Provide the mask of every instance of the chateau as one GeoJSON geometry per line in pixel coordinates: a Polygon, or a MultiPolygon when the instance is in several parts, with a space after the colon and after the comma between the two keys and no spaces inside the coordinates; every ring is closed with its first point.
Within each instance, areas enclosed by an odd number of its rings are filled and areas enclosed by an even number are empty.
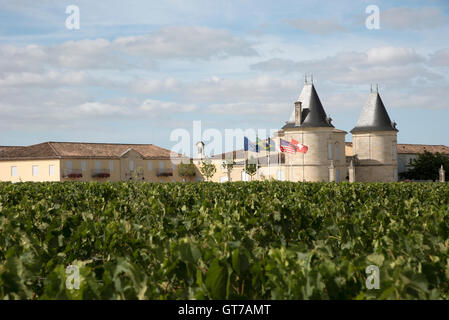
{"type": "MultiPolygon", "coordinates": [[[[346,131],[335,128],[331,119],[327,115],[313,83],[306,80],[298,100],[294,104],[294,108],[289,119],[273,138],[276,144],[280,146],[280,139],[288,141],[294,140],[308,147],[308,151],[304,153],[283,153],[281,157],[270,154],[270,167],[265,157],[259,158],[260,167],[256,179],[274,179],[294,181],[330,181],[393,182],[398,180],[397,135],[396,123],[392,122],[377,90],[371,91],[355,126],[351,131],[353,140],[352,148],[348,148],[345,141],[346,131]],[[353,149],[349,156],[346,149],[353,149]]],[[[248,157],[243,150],[235,151],[232,157],[236,160],[237,168],[244,167],[244,159],[248,157]]],[[[241,173],[241,177],[232,172],[230,176],[213,177],[215,181],[238,180],[247,180],[245,173],[241,173]]],[[[229,153],[213,157],[218,162],[229,157],[229,153]]],[[[203,158],[205,154],[198,154],[196,158],[203,158]]],[[[218,172],[219,175],[226,172],[218,172]]]]}
{"type": "MultiPolygon", "coordinates": [[[[215,155],[210,158],[217,170],[211,180],[217,182],[278,179],[291,181],[380,182],[398,182],[398,173],[407,170],[411,160],[425,151],[436,152],[449,156],[449,147],[441,145],[421,145],[397,144],[398,130],[395,123],[391,121],[377,89],[369,93],[367,100],[354,127],[350,132],[352,136],[352,143],[344,141],[348,132],[334,127],[323,106],[313,83],[306,80],[300,95],[294,106],[290,117],[283,127],[271,138],[278,147],[281,141],[294,141],[307,147],[307,153],[289,153],[276,151],[264,154],[241,150],[215,155]],[[256,174],[250,178],[245,170],[245,160],[250,157],[257,158],[259,166],[256,174]],[[222,165],[226,159],[232,159],[235,163],[231,170],[226,170],[222,165]]],[[[156,182],[198,181],[205,180],[199,169],[204,158],[204,142],[198,142],[193,160],[195,175],[186,176],[180,173],[179,166],[171,162],[171,151],[151,144],[121,144],[66,142],[46,142],[29,146],[0,146],[0,181],[127,181],[132,180],[156,182]]]]}

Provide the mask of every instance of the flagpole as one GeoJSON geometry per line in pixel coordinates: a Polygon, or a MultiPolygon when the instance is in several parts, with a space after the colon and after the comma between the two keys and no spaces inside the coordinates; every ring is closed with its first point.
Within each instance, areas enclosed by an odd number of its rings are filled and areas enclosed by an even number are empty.
{"type": "MultiPolygon", "coordinates": [[[[303,182],[305,182],[305,168],[304,170],[305,164],[305,153],[303,153],[303,182]]],[[[302,143],[304,146],[304,133],[302,130],[302,143]]]]}
{"type": "Polygon", "coordinates": [[[258,161],[259,153],[259,143],[258,134],[256,134],[256,179],[259,180],[258,161]]]}
{"type": "Polygon", "coordinates": [[[292,174],[292,164],[291,157],[288,158],[290,158],[289,161],[290,166],[289,175],[289,181],[292,181],[292,176],[291,178],[292,174]]]}
{"type": "Polygon", "coordinates": [[[243,178],[244,176],[244,181],[246,181],[246,176],[247,178],[246,171],[246,164],[248,156],[248,151],[245,151],[244,167],[244,171],[243,178]]]}
{"type": "MultiPolygon", "coordinates": [[[[279,179],[280,179],[281,175],[281,152],[280,147],[279,145],[278,158],[278,175],[280,175],[276,178],[279,179]]],[[[280,145],[280,142],[279,143],[280,145]]]]}
{"type": "Polygon", "coordinates": [[[269,148],[268,155],[268,163],[267,161],[268,165],[268,178],[269,180],[271,175],[270,166],[270,150],[269,148]]]}

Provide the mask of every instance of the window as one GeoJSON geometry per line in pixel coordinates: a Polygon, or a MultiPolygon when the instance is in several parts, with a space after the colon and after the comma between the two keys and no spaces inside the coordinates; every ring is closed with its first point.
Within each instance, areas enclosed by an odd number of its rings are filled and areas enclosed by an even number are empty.
{"type": "Polygon", "coordinates": [[[148,161],[148,170],[151,171],[152,169],[152,161],[150,161],[152,160],[148,161]]]}
{"type": "Polygon", "coordinates": [[[54,165],[49,165],[49,176],[54,176],[54,165]]]}
{"type": "Polygon", "coordinates": [[[11,176],[15,177],[16,176],[18,175],[18,171],[17,166],[12,166],[11,169],[11,176]]]}
{"type": "Polygon", "coordinates": [[[81,163],[83,173],[84,172],[86,171],[86,160],[82,160],[81,163]]]}
{"type": "Polygon", "coordinates": [[[101,162],[98,160],[95,161],[95,166],[96,170],[100,170],[101,168],[101,162]]]}
{"type": "Polygon", "coordinates": [[[130,171],[133,171],[134,169],[134,160],[130,160],[129,163],[129,167],[130,171]]]}
{"type": "Polygon", "coordinates": [[[337,142],[335,145],[335,160],[339,160],[339,145],[337,142]]]}
{"type": "Polygon", "coordinates": [[[400,159],[398,159],[398,172],[403,172],[405,171],[405,167],[404,162],[400,159]]]}
{"type": "Polygon", "coordinates": [[[67,160],[66,163],[66,168],[68,169],[72,169],[72,161],[71,160],[67,160]]]}
{"type": "Polygon", "coordinates": [[[159,162],[159,167],[160,169],[164,169],[164,162],[162,161],[159,162]]]}
{"type": "Polygon", "coordinates": [[[110,172],[113,172],[114,168],[114,162],[115,161],[111,160],[109,162],[109,168],[110,172]]]}
{"type": "Polygon", "coordinates": [[[397,168],[394,168],[394,180],[395,182],[398,181],[398,172],[397,168]]]}
{"type": "Polygon", "coordinates": [[[393,153],[392,157],[394,161],[395,160],[397,159],[397,148],[396,144],[393,144],[392,153],[393,153]]]}
{"type": "Polygon", "coordinates": [[[335,181],[338,182],[339,182],[339,169],[336,169],[335,173],[336,171],[335,176],[335,181]]]}
{"type": "Polygon", "coordinates": [[[244,171],[242,171],[241,174],[241,181],[248,181],[248,174],[244,171]]]}
{"type": "Polygon", "coordinates": [[[34,177],[38,176],[38,167],[37,165],[33,165],[32,168],[32,174],[34,177]]]}
{"type": "Polygon", "coordinates": [[[328,160],[332,160],[332,145],[330,142],[328,145],[328,160]]]}

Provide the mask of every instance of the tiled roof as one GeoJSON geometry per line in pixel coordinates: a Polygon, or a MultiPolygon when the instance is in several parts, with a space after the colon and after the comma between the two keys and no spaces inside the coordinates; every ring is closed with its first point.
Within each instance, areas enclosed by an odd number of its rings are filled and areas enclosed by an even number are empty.
{"type": "Polygon", "coordinates": [[[424,153],[424,151],[427,151],[433,153],[437,153],[445,154],[449,155],[449,147],[448,147],[444,145],[432,145],[410,144],[398,144],[397,148],[397,152],[400,153],[405,154],[409,154],[424,153]]]}
{"type": "Polygon", "coordinates": [[[245,157],[245,153],[244,149],[240,149],[240,150],[233,151],[219,154],[212,156],[211,159],[216,160],[222,160],[227,159],[232,157],[232,159],[244,159],[245,157]]]}
{"type": "Polygon", "coordinates": [[[170,150],[166,149],[150,144],[122,144],[100,143],[61,142],[47,142],[25,147],[7,148],[0,151],[0,160],[21,159],[40,159],[63,158],[118,158],[130,148],[140,153],[145,159],[170,159],[170,150]]]}
{"type": "MultiPolygon", "coordinates": [[[[445,154],[449,155],[449,147],[448,147],[444,145],[433,145],[411,144],[398,144],[397,147],[397,153],[400,154],[418,154],[423,153],[426,151],[433,153],[437,153],[445,154]]],[[[352,156],[352,142],[347,142],[345,143],[346,149],[346,156],[352,156]]]]}
{"type": "Polygon", "coordinates": [[[15,149],[22,148],[21,146],[0,146],[0,152],[2,151],[11,150],[15,149]]]}

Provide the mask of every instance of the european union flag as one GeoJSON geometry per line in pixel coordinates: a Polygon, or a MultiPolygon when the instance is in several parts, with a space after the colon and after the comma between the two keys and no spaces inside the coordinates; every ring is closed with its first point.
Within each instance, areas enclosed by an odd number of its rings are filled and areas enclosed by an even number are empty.
{"type": "Polygon", "coordinates": [[[246,137],[244,137],[244,151],[260,152],[259,151],[258,145],[257,145],[252,142],[246,137]]]}

